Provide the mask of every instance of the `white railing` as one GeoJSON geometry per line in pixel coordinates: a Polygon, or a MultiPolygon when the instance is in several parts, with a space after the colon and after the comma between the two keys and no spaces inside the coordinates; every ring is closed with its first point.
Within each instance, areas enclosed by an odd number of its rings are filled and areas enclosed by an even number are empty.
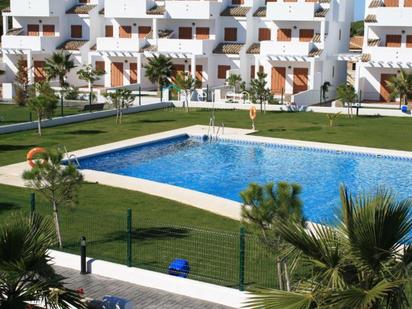
{"type": "Polygon", "coordinates": [[[170,1],[170,0],[165,3],[167,12],[170,18],[179,19],[186,19],[189,17],[192,19],[208,19],[217,18],[220,12],[221,2],[213,1],[183,1],[179,0],[175,1],[170,1]]]}
{"type": "Polygon", "coordinates": [[[158,51],[161,52],[189,53],[197,55],[201,55],[205,53],[208,53],[212,51],[215,43],[213,40],[195,40],[173,39],[158,39],[158,51]]]}
{"type": "Polygon", "coordinates": [[[117,38],[101,37],[96,39],[96,47],[98,51],[131,51],[138,52],[143,45],[144,45],[145,41],[144,39],[134,38],[117,38]]]}
{"type": "Polygon", "coordinates": [[[147,17],[147,10],[154,6],[155,2],[152,0],[105,0],[105,17],[114,18],[136,18],[147,17]]]}
{"type": "Polygon", "coordinates": [[[267,41],[262,41],[261,44],[261,50],[260,48],[261,55],[297,55],[308,56],[309,52],[313,45],[313,43],[307,42],[292,42],[294,41],[289,42],[267,41]]]}
{"type": "Polygon", "coordinates": [[[307,2],[300,0],[297,2],[283,2],[285,1],[269,2],[267,4],[267,18],[271,20],[297,20],[301,21],[310,20],[314,20],[314,15],[317,4],[312,2],[307,2]]]}
{"type": "Polygon", "coordinates": [[[55,50],[60,41],[60,37],[42,36],[13,35],[2,35],[2,49],[18,49],[38,51],[42,51],[51,52],[55,50]]]}

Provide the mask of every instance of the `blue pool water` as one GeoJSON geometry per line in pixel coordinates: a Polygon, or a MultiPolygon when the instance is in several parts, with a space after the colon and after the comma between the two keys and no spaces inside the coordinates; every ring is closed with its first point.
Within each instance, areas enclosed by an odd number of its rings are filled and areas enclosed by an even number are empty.
{"type": "Polygon", "coordinates": [[[262,183],[282,181],[297,182],[303,186],[302,199],[304,203],[304,213],[309,220],[316,222],[331,222],[336,216],[339,205],[339,184],[344,183],[354,192],[373,189],[380,185],[395,191],[399,198],[411,197],[412,171],[412,160],[407,159],[380,157],[350,153],[341,153],[255,143],[249,144],[233,141],[207,142],[199,138],[179,137],[172,139],[86,158],[80,160],[81,168],[102,171],[165,183],[211,194],[240,202],[239,193],[252,182],[262,183]]]}

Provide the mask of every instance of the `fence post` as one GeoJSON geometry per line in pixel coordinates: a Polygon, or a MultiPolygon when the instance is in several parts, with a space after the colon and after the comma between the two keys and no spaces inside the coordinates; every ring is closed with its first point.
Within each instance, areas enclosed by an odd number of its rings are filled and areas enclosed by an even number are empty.
{"type": "Polygon", "coordinates": [[[245,277],[244,279],[245,265],[245,230],[243,226],[241,226],[240,229],[240,241],[239,260],[239,289],[240,291],[244,291],[244,285],[245,277]]]}
{"type": "Polygon", "coordinates": [[[34,215],[36,206],[35,193],[31,193],[30,196],[30,216],[33,216],[34,215]]]}
{"type": "Polygon", "coordinates": [[[32,122],[33,122],[33,118],[31,110],[29,113],[29,121],[32,122]]]}
{"type": "Polygon", "coordinates": [[[127,211],[127,266],[130,267],[132,266],[132,211],[133,210],[129,209],[127,211]]]}
{"type": "Polygon", "coordinates": [[[161,87],[160,90],[160,101],[163,102],[163,87],[161,87]]]}
{"type": "Polygon", "coordinates": [[[206,102],[209,102],[209,86],[207,83],[206,88],[206,102]]]}
{"type": "Polygon", "coordinates": [[[282,88],[281,93],[281,105],[285,104],[284,103],[284,88],[282,88]]]}
{"type": "Polygon", "coordinates": [[[141,99],[141,86],[139,86],[139,93],[138,91],[139,99],[139,104],[140,106],[142,102],[141,99]]]}
{"type": "Polygon", "coordinates": [[[80,249],[81,265],[81,269],[80,273],[83,274],[87,274],[87,270],[86,253],[86,238],[85,236],[81,236],[80,241],[80,249]]]}

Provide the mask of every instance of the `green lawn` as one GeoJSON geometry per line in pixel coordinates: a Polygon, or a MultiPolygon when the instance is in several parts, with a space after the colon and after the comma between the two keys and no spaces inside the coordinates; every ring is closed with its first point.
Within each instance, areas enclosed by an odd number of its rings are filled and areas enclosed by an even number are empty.
{"type": "MultiPolygon", "coordinates": [[[[54,147],[62,143],[66,145],[69,151],[162,131],[198,124],[208,125],[211,112],[207,110],[195,110],[188,113],[181,110],[167,110],[140,113],[125,116],[123,125],[115,125],[114,118],[108,118],[45,129],[42,137],[38,136],[35,130],[17,133],[1,135],[0,142],[0,166],[7,164],[23,161],[28,150],[35,146],[54,147]]],[[[412,151],[412,130],[410,130],[412,122],[411,118],[383,117],[361,117],[352,119],[342,116],[336,122],[336,127],[330,128],[325,114],[311,113],[281,113],[269,112],[265,115],[258,113],[256,128],[260,131],[256,135],[294,139],[384,148],[412,151]]],[[[216,111],[216,123],[224,122],[226,127],[250,128],[251,125],[247,111],[216,111]]]]}
{"type": "MultiPolygon", "coordinates": [[[[4,104],[0,103],[0,126],[3,125],[12,124],[30,121],[30,111],[28,107],[20,107],[13,104],[4,104]]],[[[81,109],[80,108],[66,107],[64,109],[64,115],[66,116],[74,114],[80,113],[81,109]]],[[[54,114],[56,118],[60,116],[60,108],[57,108],[54,114]]],[[[37,121],[37,116],[32,112],[32,119],[37,121]]]]}

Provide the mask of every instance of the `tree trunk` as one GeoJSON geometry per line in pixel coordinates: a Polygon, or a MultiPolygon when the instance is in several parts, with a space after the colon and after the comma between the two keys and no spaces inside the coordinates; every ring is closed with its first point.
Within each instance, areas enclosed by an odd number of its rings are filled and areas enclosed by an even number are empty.
{"type": "Polygon", "coordinates": [[[284,262],[283,262],[285,277],[286,287],[286,289],[289,293],[290,289],[290,279],[289,275],[288,268],[287,264],[284,262]]]}
{"type": "Polygon", "coordinates": [[[38,132],[39,136],[42,136],[42,132],[41,121],[41,117],[38,113],[37,117],[38,115],[38,132]]]}
{"type": "Polygon", "coordinates": [[[277,271],[279,287],[279,290],[283,290],[283,285],[282,270],[281,263],[279,259],[280,258],[276,258],[277,271]]]}
{"type": "Polygon", "coordinates": [[[55,201],[53,201],[53,212],[55,224],[56,232],[59,245],[59,248],[62,249],[63,247],[62,242],[62,238],[60,228],[60,224],[59,219],[57,206],[55,201]]]}
{"type": "Polygon", "coordinates": [[[63,118],[64,114],[63,106],[64,102],[64,92],[65,91],[61,90],[60,98],[61,108],[61,115],[63,118]]]}
{"type": "Polygon", "coordinates": [[[186,112],[189,112],[189,93],[186,93],[185,97],[186,95],[185,101],[186,99],[186,112]]]}
{"type": "Polygon", "coordinates": [[[93,88],[90,82],[89,85],[89,112],[92,112],[92,106],[91,108],[92,104],[93,88]]]}

